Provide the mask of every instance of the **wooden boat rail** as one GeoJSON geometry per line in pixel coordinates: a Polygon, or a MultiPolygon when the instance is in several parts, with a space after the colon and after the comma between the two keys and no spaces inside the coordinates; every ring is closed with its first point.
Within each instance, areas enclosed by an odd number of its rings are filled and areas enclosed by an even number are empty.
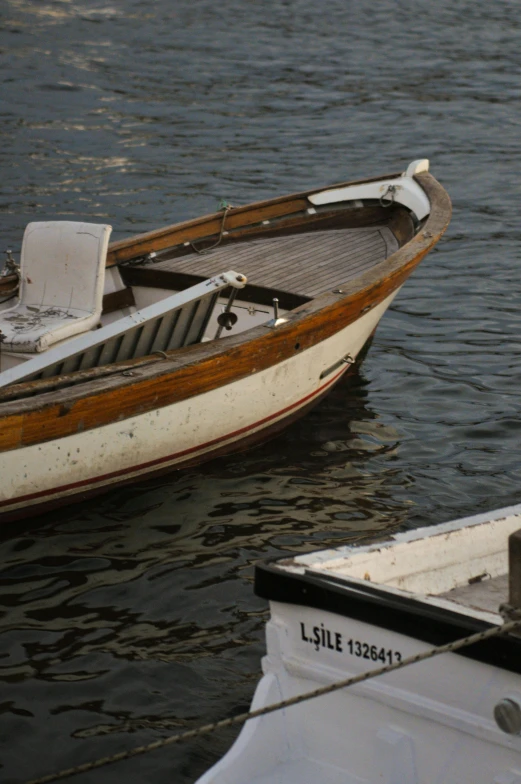
{"type": "MultiPolygon", "coordinates": [[[[212,214],[112,243],[109,247],[107,266],[115,265],[172,247],[197,240],[207,240],[212,243],[221,231],[223,212],[212,214]]],[[[265,221],[279,219],[300,221],[312,205],[308,197],[320,190],[316,188],[304,192],[259,202],[255,206],[233,207],[226,213],[226,231],[236,230],[239,237],[244,232],[258,231],[265,221]]],[[[332,186],[338,188],[348,185],[364,184],[399,177],[401,172],[332,186]]],[[[328,211],[335,212],[334,206],[328,211]]],[[[361,226],[357,218],[356,226],[361,226]]]]}

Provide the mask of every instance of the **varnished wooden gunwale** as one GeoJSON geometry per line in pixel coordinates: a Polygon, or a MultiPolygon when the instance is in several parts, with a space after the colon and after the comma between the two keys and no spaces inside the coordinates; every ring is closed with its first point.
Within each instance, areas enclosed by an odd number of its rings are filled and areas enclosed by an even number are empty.
{"type": "MultiPolygon", "coordinates": [[[[187,241],[192,241],[220,233],[224,213],[220,211],[139,235],[110,243],[108,249],[106,266],[110,267],[140,256],[144,256],[152,251],[159,251],[187,241]]],[[[245,235],[255,230],[252,225],[300,212],[308,208],[310,204],[307,197],[324,189],[318,187],[306,191],[238,207],[231,207],[227,212],[225,221],[227,230],[235,230],[243,228],[245,235]]],[[[328,189],[373,182],[398,177],[399,173],[385,175],[331,185],[328,189]]],[[[0,279],[0,297],[16,287],[18,279],[14,274],[0,279]]],[[[269,237],[269,229],[265,232],[269,237]]]]}
{"type": "MultiPolygon", "coordinates": [[[[110,244],[107,257],[107,266],[113,266],[137,257],[144,256],[153,251],[157,252],[188,241],[193,242],[199,239],[219,234],[223,224],[223,211],[221,211],[116,242],[110,244]]],[[[251,231],[253,225],[262,223],[262,221],[289,216],[304,211],[311,206],[307,198],[325,188],[315,188],[304,192],[276,198],[240,207],[232,207],[226,212],[225,225],[228,231],[243,229],[247,232],[251,231]]],[[[394,173],[378,177],[342,183],[328,187],[328,189],[373,182],[398,177],[401,173],[394,173]]]]}
{"type": "Polygon", "coordinates": [[[400,286],[442,235],[450,219],[451,208],[448,195],[429,173],[416,176],[418,181],[427,194],[432,206],[431,212],[422,230],[408,243],[386,260],[356,280],[340,287],[341,291],[328,292],[287,314],[288,322],[274,329],[264,325],[222,340],[188,347],[174,352],[169,358],[137,368],[132,376],[119,374],[94,380],[71,388],[53,391],[34,397],[0,404],[0,451],[6,451],[59,438],[126,419],[229,384],[290,358],[331,336],[355,321],[365,312],[381,302],[400,286]]]}
{"type": "MultiPolygon", "coordinates": [[[[218,242],[221,248],[227,245],[237,246],[252,240],[278,238],[300,234],[311,234],[318,231],[327,231],[339,228],[350,228],[361,229],[365,228],[391,226],[397,215],[408,211],[396,203],[389,208],[384,208],[376,204],[348,209],[344,207],[319,207],[320,213],[310,215],[304,210],[297,213],[281,214],[275,219],[267,220],[261,223],[255,222],[236,229],[230,229],[222,238],[218,233],[205,235],[204,239],[200,239],[193,243],[178,243],[160,252],[160,261],[167,261],[188,255],[194,257],[196,253],[194,246],[200,251],[209,249],[218,242]]],[[[124,269],[125,261],[119,268],[124,269]]]]}

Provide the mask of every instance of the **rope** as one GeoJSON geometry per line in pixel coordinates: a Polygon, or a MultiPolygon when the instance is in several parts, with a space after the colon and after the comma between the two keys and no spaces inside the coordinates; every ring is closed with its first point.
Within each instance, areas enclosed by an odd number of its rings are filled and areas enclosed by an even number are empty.
{"type": "MultiPolygon", "coordinates": [[[[162,252],[158,251],[153,251],[144,256],[140,256],[117,262],[117,267],[134,266],[141,266],[160,263],[168,258],[168,254],[172,248],[165,248],[162,252]]],[[[223,211],[221,226],[218,238],[214,244],[205,248],[200,249],[192,242],[187,243],[197,254],[203,254],[217,247],[223,239],[225,227],[225,220],[228,213],[234,206],[226,203],[223,199],[221,201],[219,209],[223,211]]]]}
{"type": "Polygon", "coordinates": [[[394,203],[396,190],[397,190],[397,186],[393,185],[388,185],[387,189],[380,198],[380,205],[385,208],[390,207],[394,203]],[[390,199],[386,201],[387,194],[390,194],[390,199]]]}
{"type": "Polygon", "coordinates": [[[402,661],[387,665],[377,669],[368,671],[263,708],[211,723],[160,740],[74,767],[25,782],[25,784],[48,784],[81,773],[156,750],[165,747],[212,733],[219,729],[243,724],[248,720],[266,715],[271,713],[333,692],[428,659],[447,652],[453,652],[467,646],[513,631],[521,626],[521,620],[516,620],[469,636],[403,659],[402,661]]]}
{"type": "Polygon", "coordinates": [[[196,253],[200,255],[205,253],[217,247],[221,243],[224,233],[225,225],[225,221],[228,211],[232,209],[232,205],[224,204],[222,208],[223,210],[223,214],[219,236],[215,243],[205,248],[201,249],[197,248],[193,242],[190,242],[190,246],[196,253]]]}

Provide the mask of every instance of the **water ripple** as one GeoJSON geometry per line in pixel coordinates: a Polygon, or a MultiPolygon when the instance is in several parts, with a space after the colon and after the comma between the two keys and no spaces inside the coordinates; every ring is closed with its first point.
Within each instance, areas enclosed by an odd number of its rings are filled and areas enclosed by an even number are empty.
{"type": "MultiPolygon", "coordinates": [[[[79,0],[5,0],[0,38],[2,100],[0,218],[5,246],[19,248],[24,226],[31,220],[69,218],[111,222],[115,239],[214,210],[222,197],[235,205],[340,180],[396,170],[418,157],[431,157],[433,171],[451,193],[455,213],[447,236],[407,283],[382,323],[360,375],[341,385],[318,409],[279,438],[254,451],[132,487],[3,532],[0,548],[0,760],[2,781],[13,784],[245,709],[258,677],[267,607],[252,591],[253,566],[261,559],[354,541],[518,502],[521,359],[518,298],[521,233],[519,229],[519,13],[508,0],[428,4],[417,0],[331,1],[324,7],[302,0],[248,4],[238,0],[210,3],[79,0]]],[[[138,774],[129,762],[97,772],[96,783],[122,779],[191,782],[227,748],[235,733],[231,732],[141,759],[138,774]]]]}

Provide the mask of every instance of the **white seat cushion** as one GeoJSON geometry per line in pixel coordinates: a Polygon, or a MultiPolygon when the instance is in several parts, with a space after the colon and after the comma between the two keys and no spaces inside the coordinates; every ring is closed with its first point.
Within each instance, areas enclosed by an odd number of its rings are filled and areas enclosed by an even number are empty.
{"type": "Polygon", "coordinates": [[[99,322],[102,306],[106,256],[111,227],[106,225],[61,221],[57,222],[37,222],[29,224],[26,229],[22,247],[20,267],[21,278],[18,303],[13,307],[0,313],[0,330],[4,336],[3,347],[19,352],[30,353],[43,351],[56,342],[94,328],[99,322]]]}
{"type": "Polygon", "coordinates": [[[56,342],[91,329],[99,323],[99,316],[86,315],[82,312],[60,309],[51,307],[47,308],[20,304],[15,308],[3,314],[0,320],[0,330],[5,338],[2,343],[2,347],[23,353],[35,353],[44,351],[56,342]]]}

